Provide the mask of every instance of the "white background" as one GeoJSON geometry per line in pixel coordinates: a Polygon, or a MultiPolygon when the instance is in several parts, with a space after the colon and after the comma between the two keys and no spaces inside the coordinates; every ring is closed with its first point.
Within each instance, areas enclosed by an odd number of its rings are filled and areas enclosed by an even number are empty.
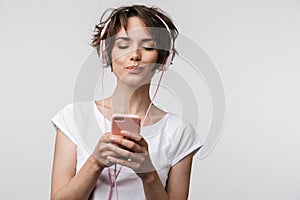
{"type": "MultiPolygon", "coordinates": [[[[300,58],[300,1],[258,0],[240,1],[236,0],[218,1],[178,1],[140,1],[149,5],[156,5],[167,11],[177,24],[180,32],[204,47],[217,66],[223,79],[227,100],[226,108],[227,114],[223,134],[213,152],[203,160],[195,160],[192,175],[190,199],[217,200],[221,199],[236,200],[270,199],[275,200],[300,200],[300,130],[299,126],[300,96],[299,92],[300,58]]],[[[135,3],[134,1],[124,1],[116,3],[107,0],[75,1],[40,1],[34,0],[22,1],[0,0],[0,80],[1,102],[0,107],[1,129],[0,199],[49,199],[51,170],[55,134],[49,120],[62,107],[71,102],[75,81],[82,64],[92,50],[89,44],[94,24],[98,22],[99,17],[106,8],[135,3]]]]}

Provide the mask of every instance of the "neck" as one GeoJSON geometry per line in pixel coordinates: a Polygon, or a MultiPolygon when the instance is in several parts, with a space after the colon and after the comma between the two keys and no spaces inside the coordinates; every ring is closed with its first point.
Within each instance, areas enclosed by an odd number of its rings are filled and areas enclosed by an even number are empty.
{"type": "Polygon", "coordinates": [[[113,110],[113,113],[122,113],[135,114],[140,116],[144,116],[151,102],[149,94],[150,84],[146,84],[139,87],[131,87],[121,83],[119,81],[114,92],[112,96],[111,97],[111,106],[113,110]]]}

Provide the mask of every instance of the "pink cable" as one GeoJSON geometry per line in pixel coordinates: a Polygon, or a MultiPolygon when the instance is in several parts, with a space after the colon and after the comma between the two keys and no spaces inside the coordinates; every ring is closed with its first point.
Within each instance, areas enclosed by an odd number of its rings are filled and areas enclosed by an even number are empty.
{"type": "MultiPolygon", "coordinates": [[[[110,188],[108,196],[108,200],[111,200],[112,192],[113,185],[114,187],[115,185],[116,195],[117,200],[119,199],[118,196],[117,184],[116,181],[119,174],[122,168],[122,165],[120,168],[117,173],[116,166],[117,166],[115,163],[114,168],[114,181],[112,182],[110,170],[110,168],[108,168],[108,172],[110,184],[110,188]]],[[[105,75],[104,67],[102,67],[101,85],[102,95],[102,106],[101,104],[103,117],[104,126],[104,130],[105,134],[107,132],[107,128],[105,119],[104,110],[104,73],[105,75]]]]}
{"type": "Polygon", "coordinates": [[[105,120],[104,109],[104,76],[105,70],[104,72],[104,67],[102,67],[102,73],[101,80],[102,78],[101,83],[102,97],[102,106],[101,104],[103,116],[104,128],[106,134],[107,129],[105,120]]]}
{"type": "Polygon", "coordinates": [[[142,120],[141,124],[141,128],[142,128],[144,124],[148,114],[155,98],[158,92],[158,90],[160,86],[161,81],[164,73],[164,70],[163,70],[159,79],[159,81],[157,85],[156,89],[151,100],[150,105],[149,105],[143,120],[142,120]]]}
{"type": "MultiPolygon", "coordinates": [[[[115,164],[114,167],[114,181],[112,182],[110,170],[110,168],[108,168],[108,172],[110,184],[110,188],[108,196],[108,200],[111,200],[113,188],[113,186],[115,187],[116,195],[116,199],[119,200],[117,185],[117,177],[118,177],[123,166],[122,165],[118,171],[117,170],[117,164],[115,164]]],[[[158,92],[164,72],[164,70],[163,70],[159,79],[157,86],[150,103],[148,107],[142,122],[141,123],[141,128],[143,127],[148,114],[150,110],[154,100],[158,92]]],[[[102,67],[101,87],[102,91],[102,112],[103,116],[104,126],[105,133],[107,132],[107,128],[105,120],[104,109],[104,73],[104,68],[102,67]]]]}
{"type": "MultiPolygon", "coordinates": [[[[108,172],[110,183],[110,189],[108,197],[108,200],[111,200],[112,192],[112,188],[114,184],[115,187],[117,200],[119,199],[118,196],[117,184],[116,181],[119,174],[123,166],[122,165],[118,171],[116,170],[117,164],[115,164],[114,169],[114,182],[112,182],[111,178],[110,167],[108,167],[108,172]]],[[[163,69],[157,86],[150,103],[148,107],[144,117],[141,123],[141,128],[143,127],[154,100],[157,94],[165,69],[163,69]]],[[[102,88],[102,110],[104,125],[104,129],[105,133],[107,132],[107,128],[105,120],[104,109],[104,65],[102,68],[102,82],[101,80],[102,88]]],[[[105,49],[103,45],[104,45],[104,43],[100,43],[100,50],[99,55],[103,65],[107,63],[103,63],[102,50],[103,49],[105,49]]],[[[165,26],[169,32],[170,33],[171,33],[169,28],[167,24],[165,22],[160,16],[155,14],[165,26]]],[[[104,33],[107,27],[110,22],[110,20],[107,21],[101,32],[104,33]]],[[[166,62],[163,67],[167,66],[171,63],[166,62]]],[[[173,46],[173,41],[171,38],[171,46],[173,46]]],[[[102,38],[102,33],[101,35],[102,38]]],[[[172,38],[171,34],[170,35],[172,38]]]]}
{"type": "Polygon", "coordinates": [[[113,186],[115,186],[116,196],[117,200],[119,199],[118,194],[117,185],[116,181],[119,174],[121,170],[122,166],[120,168],[117,173],[116,166],[117,166],[115,163],[114,167],[115,165],[114,170],[114,181],[112,181],[111,177],[110,168],[107,168],[108,170],[109,179],[110,183],[110,188],[108,196],[108,200],[110,200],[112,195],[113,186]]]}
{"type": "Polygon", "coordinates": [[[110,188],[108,196],[108,200],[112,199],[111,198],[112,192],[112,183],[110,171],[110,168],[106,168],[108,169],[109,178],[110,184],[110,188]]]}
{"type": "Polygon", "coordinates": [[[117,181],[117,176],[121,170],[121,167],[117,173],[116,168],[117,165],[115,163],[114,174],[114,183],[116,194],[116,196],[117,200],[119,199],[118,194],[117,183],[116,179],[117,181]]]}

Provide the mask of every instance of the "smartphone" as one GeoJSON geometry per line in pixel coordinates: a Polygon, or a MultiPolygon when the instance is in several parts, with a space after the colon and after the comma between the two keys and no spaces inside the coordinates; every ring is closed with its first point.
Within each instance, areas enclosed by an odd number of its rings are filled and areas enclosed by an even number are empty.
{"type": "Polygon", "coordinates": [[[141,119],[138,115],[126,114],[113,114],[112,119],[112,125],[111,130],[112,134],[119,135],[123,135],[119,132],[122,130],[126,130],[135,133],[139,134],[140,132],[140,127],[141,119]]]}

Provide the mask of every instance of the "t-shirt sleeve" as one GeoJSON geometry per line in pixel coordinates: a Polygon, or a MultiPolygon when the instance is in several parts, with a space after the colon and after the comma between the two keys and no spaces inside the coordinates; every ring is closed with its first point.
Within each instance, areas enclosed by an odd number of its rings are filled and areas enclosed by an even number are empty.
{"type": "Polygon", "coordinates": [[[77,145],[77,143],[74,134],[74,126],[73,113],[72,111],[73,109],[71,104],[68,105],[63,108],[63,109],[56,113],[56,115],[51,119],[51,123],[52,123],[55,129],[59,128],[73,143],[77,145]]]}
{"type": "Polygon", "coordinates": [[[190,125],[187,121],[183,120],[181,124],[181,126],[176,134],[176,139],[175,137],[173,141],[175,141],[172,146],[172,150],[173,154],[172,155],[171,166],[173,166],[188,155],[198,149],[202,146],[202,144],[199,137],[196,133],[194,129],[191,124],[190,125]]]}

